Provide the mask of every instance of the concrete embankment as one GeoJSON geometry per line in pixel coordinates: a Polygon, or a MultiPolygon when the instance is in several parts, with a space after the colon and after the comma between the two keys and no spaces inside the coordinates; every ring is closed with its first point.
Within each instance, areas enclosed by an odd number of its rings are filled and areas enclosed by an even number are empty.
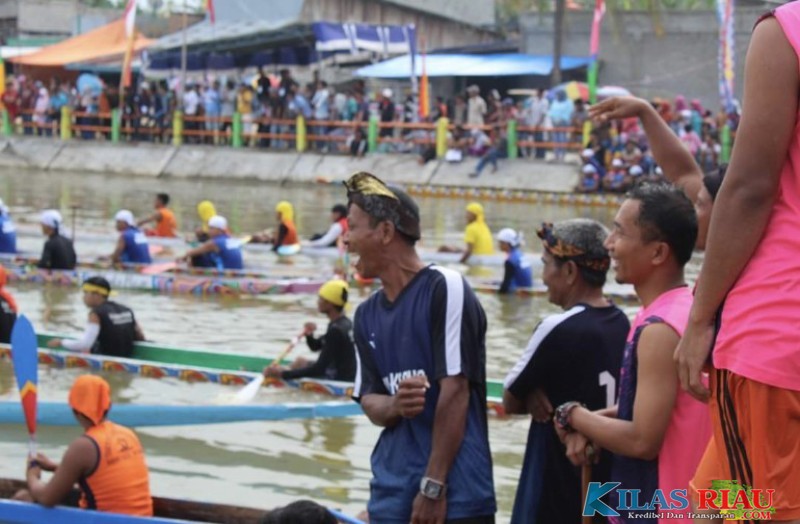
{"type": "Polygon", "coordinates": [[[75,140],[65,141],[43,137],[5,137],[0,139],[0,168],[111,173],[124,175],[158,177],[241,179],[261,180],[274,183],[313,183],[318,179],[341,180],[358,171],[369,171],[389,182],[407,186],[437,188],[460,188],[476,190],[497,190],[513,192],[565,193],[571,191],[577,180],[577,170],[574,164],[559,165],[525,159],[500,160],[498,173],[492,174],[489,166],[478,179],[467,176],[475,169],[478,160],[472,159],[456,164],[434,161],[419,167],[415,155],[401,154],[371,154],[362,159],[353,159],[346,156],[231,148],[225,147],[186,145],[179,147],[157,144],[137,143],[133,144],[75,140]]]}

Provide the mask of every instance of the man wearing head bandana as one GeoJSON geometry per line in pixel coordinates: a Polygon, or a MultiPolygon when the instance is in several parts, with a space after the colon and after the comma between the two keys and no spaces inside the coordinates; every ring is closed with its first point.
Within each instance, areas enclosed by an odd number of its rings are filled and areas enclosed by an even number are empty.
{"type": "Polygon", "coordinates": [[[485,337],[487,320],[478,299],[459,273],[433,265],[425,267],[416,253],[415,244],[420,238],[420,217],[417,205],[404,191],[388,186],[371,174],[361,172],[346,181],[349,205],[347,243],[350,251],[360,256],[356,268],[363,278],[379,278],[384,287],[360,305],[355,314],[354,333],[357,350],[357,369],[353,395],[372,422],[384,428],[371,458],[373,476],[368,510],[370,521],[383,524],[456,523],[485,524],[494,523],[495,503],[486,411],[485,337]]]}
{"type": "Polygon", "coordinates": [[[90,309],[89,318],[86,328],[81,338],[77,340],[51,339],[48,343],[48,347],[62,347],[71,351],[125,357],[130,357],[132,353],[134,342],[145,340],[144,334],[131,309],[108,299],[111,292],[111,286],[104,277],[91,277],[84,282],[82,287],[84,304],[90,309]]]}
{"type": "Polygon", "coordinates": [[[63,221],[60,213],[56,210],[52,209],[48,209],[43,212],[40,219],[42,232],[47,238],[43,248],[42,254],[37,266],[42,269],[61,270],[70,270],[75,268],[76,262],[76,255],[72,241],[61,234],[60,228],[63,221]]]}
{"type": "MultiPolygon", "coordinates": [[[[542,279],[547,288],[549,301],[562,308],[564,312],[546,317],[536,327],[525,349],[505,380],[503,400],[507,413],[532,415],[532,419],[512,516],[511,524],[545,523],[576,524],[581,523],[581,471],[570,462],[552,424],[553,406],[574,399],[596,410],[613,406],[616,384],[629,323],[626,315],[603,296],[603,288],[610,262],[608,252],[603,245],[608,231],[595,220],[571,219],[554,225],[545,223],[539,233],[544,250],[542,279]]],[[[593,468],[593,481],[602,482],[609,480],[610,454],[597,452],[601,460],[593,468]]]]}
{"type": "Polygon", "coordinates": [[[46,506],[56,506],[65,499],[75,484],[79,485],[81,493],[80,508],[145,517],[153,516],[153,507],[149,483],[149,473],[141,443],[133,430],[110,422],[106,417],[111,407],[110,388],[107,382],[98,376],[82,375],[75,380],[69,395],[69,403],[78,422],[85,430],[84,434],[72,442],[65,453],[60,464],[55,463],[42,454],[29,458],[27,466],[27,479],[28,489],[17,493],[14,498],[18,500],[34,501],[46,506]],[[52,478],[46,483],[41,480],[41,471],[54,472],[52,478]]]}
{"type": "Polygon", "coordinates": [[[443,246],[438,250],[441,252],[458,253],[463,253],[459,263],[466,263],[472,255],[490,255],[494,253],[492,235],[490,230],[485,221],[485,215],[483,207],[480,203],[472,202],[465,207],[467,224],[464,234],[464,241],[467,247],[463,249],[455,247],[443,246]]]}
{"type": "Polygon", "coordinates": [[[9,344],[12,330],[17,316],[17,305],[14,298],[5,288],[7,280],[7,274],[4,267],[0,264],[0,342],[9,344]]]}

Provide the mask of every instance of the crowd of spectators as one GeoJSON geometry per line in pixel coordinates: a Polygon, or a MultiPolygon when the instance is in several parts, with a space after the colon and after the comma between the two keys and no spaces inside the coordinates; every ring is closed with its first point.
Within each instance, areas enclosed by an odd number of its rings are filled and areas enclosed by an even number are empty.
{"type": "MultiPolygon", "coordinates": [[[[181,96],[177,81],[141,81],[121,97],[117,87],[99,82],[78,89],[77,84],[52,79],[48,85],[23,76],[9,77],[2,100],[10,119],[23,133],[48,135],[57,133],[62,106],[73,108],[77,136],[86,139],[110,137],[111,111],[121,107],[126,140],[169,142],[174,111],[182,110],[186,143],[229,143],[235,113],[241,114],[242,134],[246,146],[279,149],[295,148],[296,118],[302,115],[308,123],[309,147],[323,153],[336,152],[360,158],[368,153],[367,123],[372,115],[380,121],[378,133],[379,151],[417,154],[421,165],[436,158],[436,131],[432,123],[446,116],[452,125],[444,160],[455,163],[475,159],[471,177],[480,176],[489,165],[494,173],[509,151],[508,122],[517,121],[518,156],[565,163],[569,151],[581,152],[581,175],[578,192],[624,191],[637,181],[658,176],[646,139],[635,119],[596,127],[586,141],[583,129],[588,117],[586,101],[568,99],[565,90],[533,90],[523,97],[504,97],[494,88],[484,95],[476,84],[448,99],[438,96],[432,101],[428,117],[420,117],[417,100],[409,91],[403,99],[387,87],[371,94],[362,79],[335,89],[315,74],[312,81],[302,86],[286,68],[275,75],[260,70],[254,78],[226,79],[188,83],[181,96]]],[[[738,111],[722,111],[715,115],[695,99],[689,103],[680,95],[673,101],[654,99],[653,104],[706,171],[717,167],[721,151],[719,131],[726,122],[735,130],[738,111]]]]}

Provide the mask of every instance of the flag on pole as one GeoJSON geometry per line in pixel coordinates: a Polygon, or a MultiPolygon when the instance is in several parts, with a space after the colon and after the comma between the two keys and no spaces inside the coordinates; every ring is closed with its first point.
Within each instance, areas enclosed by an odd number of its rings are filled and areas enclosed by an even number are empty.
{"type": "Polygon", "coordinates": [[[734,79],[734,10],[733,8],[734,0],[717,0],[717,11],[719,23],[719,49],[718,58],[719,80],[719,86],[721,101],[722,105],[727,109],[733,107],[734,79]]]}
{"type": "Polygon", "coordinates": [[[125,23],[125,29],[127,41],[127,46],[124,57],[121,81],[121,86],[123,89],[131,86],[132,82],[132,67],[133,49],[135,38],[135,22],[137,7],[137,0],[128,0],[124,13],[125,23]]]}
{"type": "Polygon", "coordinates": [[[209,20],[212,25],[215,24],[215,12],[213,0],[204,0],[204,6],[209,18],[209,20]]]}
{"type": "Polygon", "coordinates": [[[605,0],[596,0],[590,39],[590,62],[588,70],[588,76],[587,81],[589,92],[589,100],[592,105],[596,102],[597,94],[597,80],[598,66],[599,44],[602,20],[605,12],[605,0]]]}
{"type": "Polygon", "coordinates": [[[429,88],[429,82],[426,67],[426,59],[425,44],[424,39],[421,42],[421,75],[419,87],[419,97],[418,101],[419,107],[419,111],[418,111],[420,118],[425,119],[429,116],[430,109],[429,88]]]}

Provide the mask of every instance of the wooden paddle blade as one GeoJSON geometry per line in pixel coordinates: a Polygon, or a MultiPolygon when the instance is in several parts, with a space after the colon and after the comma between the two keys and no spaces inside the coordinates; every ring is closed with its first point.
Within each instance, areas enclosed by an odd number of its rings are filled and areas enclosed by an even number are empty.
{"type": "Polygon", "coordinates": [[[158,245],[149,245],[148,248],[149,252],[151,256],[156,256],[160,254],[165,250],[164,246],[158,245]]]}
{"type": "Polygon", "coordinates": [[[12,358],[21,401],[29,434],[34,435],[36,431],[36,418],[38,378],[38,364],[37,341],[36,335],[32,325],[25,315],[20,315],[15,322],[11,336],[12,358]]]}
{"type": "Polygon", "coordinates": [[[162,273],[175,269],[178,265],[175,261],[156,264],[151,264],[143,268],[140,273],[146,275],[150,275],[162,273]]]}

